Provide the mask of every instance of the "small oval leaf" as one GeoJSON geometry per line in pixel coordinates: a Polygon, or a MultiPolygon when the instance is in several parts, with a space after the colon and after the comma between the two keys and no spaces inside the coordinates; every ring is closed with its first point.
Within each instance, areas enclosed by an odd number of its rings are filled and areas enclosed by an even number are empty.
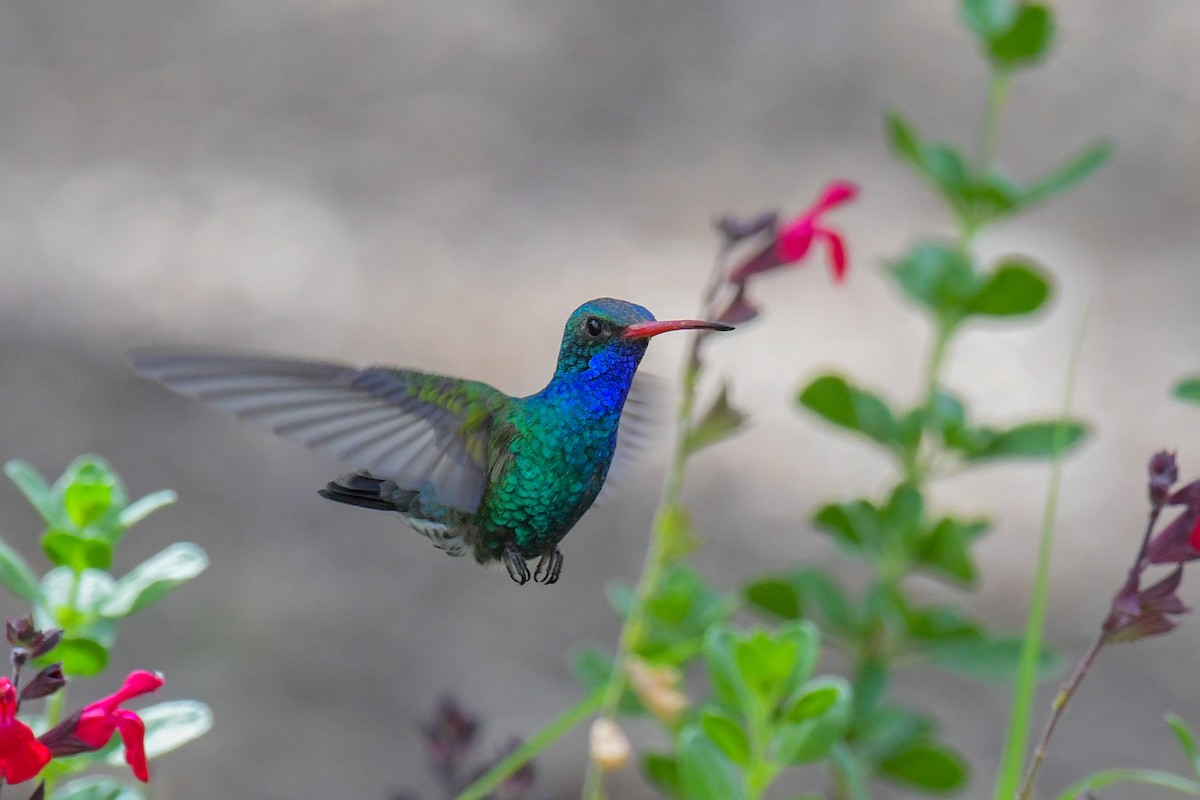
{"type": "Polygon", "coordinates": [[[28,601],[34,600],[38,592],[38,579],[21,556],[4,542],[0,539],[0,583],[12,593],[28,601]]]}
{"type": "Polygon", "coordinates": [[[120,617],[129,615],[156,601],[176,586],[200,574],[207,566],[208,560],[203,550],[194,544],[182,542],[169,546],[135,568],[116,583],[115,589],[99,610],[106,617],[120,617]]]}
{"type": "MultiPolygon", "coordinates": [[[[192,700],[176,700],[159,703],[139,710],[138,714],[146,725],[145,750],[148,758],[155,758],[176,749],[184,744],[201,736],[211,729],[213,721],[212,711],[206,704],[192,700]]],[[[119,748],[107,758],[110,764],[119,765],[124,763],[123,748],[119,748]]]]}
{"type": "Polygon", "coordinates": [[[137,788],[108,777],[87,777],[74,780],[54,790],[54,800],[143,800],[144,796],[137,788]]]}
{"type": "Polygon", "coordinates": [[[1050,293],[1049,280],[1029,261],[1013,257],[1002,261],[996,270],[989,278],[967,306],[967,313],[978,315],[1008,317],[1028,314],[1038,309],[1044,304],[1050,293]]]}
{"type": "Polygon", "coordinates": [[[678,764],[681,784],[688,800],[742,800],[745,796],[743,783],[736,769],[697,726],[686,727],[680,737],[678,764]]]}
{"type": "Polygon", "coordinates": [[[957,752],[933,742],[913,743],[880,762],[879,769],[884,775],[897,782],[922,789],[929,792],[946,793],[953,792],[966,784],[969,774],[969,769],[965,761],[957,752]]]}

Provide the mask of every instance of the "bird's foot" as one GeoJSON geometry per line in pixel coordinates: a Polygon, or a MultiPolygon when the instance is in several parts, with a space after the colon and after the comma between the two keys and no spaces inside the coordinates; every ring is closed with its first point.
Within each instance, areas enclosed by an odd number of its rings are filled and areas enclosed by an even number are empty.
{"type": "Polygon", "coordinates": [[[554,584],[560,576],[564,559],[560,550],[556,547],[550,551],[543,554],[540,558],[533,579],[546,585],[554,584]]]}
{"type": "MultiPolygon", "coordinates": [[[[530,580],[530,572],[527,565],[525,557],[513,547],[506,547],[503,552],[502,557],[502,562],[506,568],[511,579],[519,585],[523,585],[530,580]]],[[[539,564],[539,574],[541,568],[539,564]]]]}

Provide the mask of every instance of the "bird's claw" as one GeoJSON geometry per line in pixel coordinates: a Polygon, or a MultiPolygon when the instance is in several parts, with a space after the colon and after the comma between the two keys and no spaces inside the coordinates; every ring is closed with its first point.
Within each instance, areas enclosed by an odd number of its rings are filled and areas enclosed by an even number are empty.
{"type": "MultiPolygon", "coordinates": [[[[508,547],[504,549],[502,556],[502,562],[506,568],[511,579],[519,585],[523,585],[530,580],[530,572],[527,565],[525,557],[513,547],[508,547]]],[[[540,575],[541,568],[539,563],[538,571],[540,575]]]]}
{"type": "Polygon", "coordinates": [[[563,556],[560,550],[556,547],[550,551],[543,554],[540,558],[534,576],[535,581],[548,585],[556,583],[561,573],[563,562],[563,556]]]}

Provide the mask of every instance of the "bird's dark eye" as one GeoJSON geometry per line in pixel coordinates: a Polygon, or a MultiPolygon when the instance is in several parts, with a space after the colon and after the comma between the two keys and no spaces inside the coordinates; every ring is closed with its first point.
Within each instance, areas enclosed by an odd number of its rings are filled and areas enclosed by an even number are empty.
{"type": "Polygon", "coordinates": [[[600,320],[594,317],[589,317],[585,323],[585,329],[588,335],[594,338],[598,337],[602,334],[604,327],[600,320]]]}

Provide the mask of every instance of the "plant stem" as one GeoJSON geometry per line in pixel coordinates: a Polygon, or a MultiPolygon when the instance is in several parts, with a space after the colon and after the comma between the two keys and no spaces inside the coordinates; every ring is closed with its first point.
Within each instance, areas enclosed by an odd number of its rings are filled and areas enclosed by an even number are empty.
{"type": "Polygon", "coordinates": [[[603,690],[597,689],[556,718],[545,725],[531,737],[523,742],[506,757],[494,765],[483,775],[458,794],[457,800],[481,800],[500,786],[503,782],[547,747],[587,719],[601,706],[603,690]]]}
{"type": "MultiPolygon", "coordinates": [[[[1041,738],[1035,750],[1033,759],[1026,772],[1019,795],[1019,800],[1027,800],[1031,798],[1037,774],[1048,748],[1049,741],[1066,706],[1085,677],[1101,649],[1106,642],[1107,630],[1102,626],[1089,648],[1077,664],[1069,679],[1064,683],[1054,701],[1041,738]]],[[[1137,555],[1129,572],[1127,581],[1135,586],[1146,566],[1143,562],[1148,544],[1161,511],[1161,506],[1155,506],[1150,511],[1146,527],[1137,555]]]]}
{"type": "Polygon", "coordinates": [[[989,84],[979,155],[979,171],[986,170],[995,157],[1002,115],[1010,84],[1009,72],[998,70],[992,74],[989,84]]]}
{"type": "Polygon", "coordinates": [[[1031,798],[1037,773],[1045,757],[1049,742],[1059,720],[1062,716],[1068,703],[1085,677],[1105,642],[1105,635],[1102,630],[1097,635],[1089,648],[1076,666],[1068,680],[1063,684],[1054,700],[1051,712],[1031,763],[1026,772],[1019,795],[1020,800],[1027,800],[1031,798]]]}
{"type": "Polygon", "coordinates": [[[1055,437],[1055,444],[1042,523],[1036,570],[1031,596],[1029,613],[1020,658],[1004,751],[1001,760],[993,796],[994,800],[1012,800],[1018,788],[1030,733],[1031,720],[1037,682],[1038,663],[1048,602],[1051,552],[1061,479],[1066,423],[1075,387],[1088,315],[1086,310],[1075,336],[1068,365],[1068,375],[1055,437]]]}
{"type": "MultiPolygon", "coordinates": [[[[619,635],[614,664],[599,712],[602,718],[615,719],[625,684],[629,659],[644,628],[647,603],[656,590],[665,570],[671,550],[669,546],[683,514],[681,499],[688,457],[688,437],[695,405],[696,390],[702,369],[699,351],[704,335],[692,335],[689,341],[684,363],[681,394],[675,421],[675,446],[655,519],[651,540],[628,614],[619,635]]],[[[701,317],[710,317],[717,292],[725,276],[725,263],[731,249],[727,242],[718,251],[701,306],[701,317]]],[[[584,800],[604,800],[603,775],[597,763],[589,758],[582,794],[584,800]]]]}

